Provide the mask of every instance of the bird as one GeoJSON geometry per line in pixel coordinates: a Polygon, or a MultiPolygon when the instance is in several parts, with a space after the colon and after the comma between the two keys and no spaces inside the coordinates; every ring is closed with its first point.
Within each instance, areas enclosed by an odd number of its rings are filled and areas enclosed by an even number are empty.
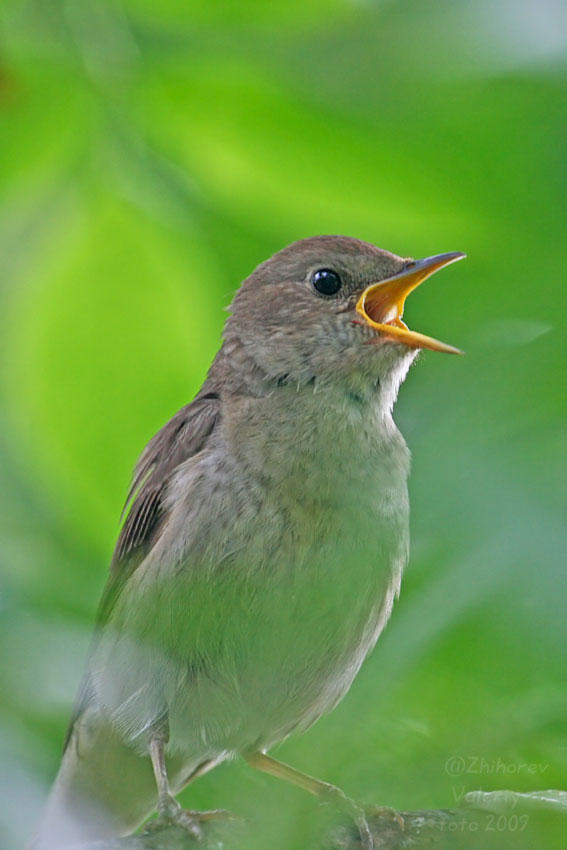
{"type": "Polygon", "coordinates": [[[33,846],[47,850],[73,843],[129,834],[157,810],[158,820],[177,823],[200,839],[204,820],[223,816],[223,811],[197,812],[183,809],[175,797],[187,784],[228,759],[242,757],[251,767],[291,782],[349,812],[359,829],[363,848],[373,847],[364,809],[336,787],[274,759],[268,752],[292,733],[304,732],[342,700],[390,617],[409,554],[408,448],[391,415],[399,388],[421,348],[460,354],[457,348],[408,328],[403,319],[406,296],[436,271],[466,256],[458,251],[416,260],[402,257],[348,236],[314,236],[292,243],[261,264],[244,280],[231,302],[220,348],[198,393],[149,441],[135,468],[121,528],[97,615],[91,648],[68,731],[64,752],[33,846]]]}

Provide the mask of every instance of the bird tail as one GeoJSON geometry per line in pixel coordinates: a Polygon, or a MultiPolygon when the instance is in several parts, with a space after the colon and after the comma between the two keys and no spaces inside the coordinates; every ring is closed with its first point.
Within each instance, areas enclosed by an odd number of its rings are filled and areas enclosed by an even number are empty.
{"type": "Polygon", "coordinates": [[[122,741],[114,729],[98,713],[91,709],[76,722],[64,753],[60,768],[47,802],[46,808],[30,850],[59,850],[66,845],[110,838],[130,834],[155,810],[156,788],[150,758],[141,755],[122,741]]]}

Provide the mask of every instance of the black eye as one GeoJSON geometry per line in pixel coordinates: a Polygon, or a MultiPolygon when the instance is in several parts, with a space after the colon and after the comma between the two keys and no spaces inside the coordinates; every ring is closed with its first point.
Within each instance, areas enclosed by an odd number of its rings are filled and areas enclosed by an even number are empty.
{"type": "Polygon", "coordinates": [[[329,296],[335,295],[341,288],[342,282],[338,273],[330,269],[320,269],[313,274],[312,279],[312,284],[315,290],[321,294],[329,296]]]}

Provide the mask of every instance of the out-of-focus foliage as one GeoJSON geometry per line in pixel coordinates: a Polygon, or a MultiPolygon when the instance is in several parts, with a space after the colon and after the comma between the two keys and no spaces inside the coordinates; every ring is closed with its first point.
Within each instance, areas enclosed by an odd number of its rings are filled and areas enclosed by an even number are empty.
{"type": "MultiPolygon", "coordinates": [[[[167,0],[3,0],[0,72],[0,398],[1,725],[0,820],[7,847],[23,843],[54,772],[133,462],[149,436],[196,391],[217,346],[230,293],[256,264],[295,238],[324,232],[353,234],[406,256],[464,249],[470,259],[428,283],[407,306],[411,326],[463,347],[464,359],[425,353],[401,392],[396,417],[412,449],[412,559],[392,621],[343,704],[307,734],[280,747],[281,758],[341,785],[353,796],[402,808],[450,806],[468,789],[564,787],[567,773],[566,560],[561,495],[566,477],[565,414],[565,161],[565,12],[554,0],[310,1],[275,3],[167,0]]],[[[311,800],[237,763],[220,768],[185,792],[191,807],[227,806],[250,815],[262,807],[278,830],[263,839],[270,848],[303,847],[314,809],[311,800]]],[[[538,822],[521,834],[495,835],[501,847],[564,847],[557,825],[538,822]]]]}

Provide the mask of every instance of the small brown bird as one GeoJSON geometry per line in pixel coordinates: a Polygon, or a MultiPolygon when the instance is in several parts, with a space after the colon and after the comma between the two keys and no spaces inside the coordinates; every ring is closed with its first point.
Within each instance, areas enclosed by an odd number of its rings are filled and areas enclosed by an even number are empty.
{"type": "Polygon", "coordinates": [[[42,848],[130,833],[156,808],[161,818],[179,823],[199,837],[201,821],[221,813],[184,811],[172,795],[223,760],[241,756],[253,767],[295,783],[322,798],[336,801],[355,817],[365,849],[373,846],[363,809],[337,789],[271,758],[266,751],[295,731],[306,729],[342,699],[389,617],[408,555],[408,449],[391,416],[398,389],[420,347],[455,353],[459,350],[407,328],[402,319],[406,296],[436,270],[466,255],[452,252],[417,261],[401,258],[365,242],[341,236],[320,236],[294,243],[260,265],[243,283],[233,301],[221,348],[197,397],[174,416],[150,442],[137,463],[125,518],[98,613],[94,640],[59,771],[36,842],[42,848]]]}

